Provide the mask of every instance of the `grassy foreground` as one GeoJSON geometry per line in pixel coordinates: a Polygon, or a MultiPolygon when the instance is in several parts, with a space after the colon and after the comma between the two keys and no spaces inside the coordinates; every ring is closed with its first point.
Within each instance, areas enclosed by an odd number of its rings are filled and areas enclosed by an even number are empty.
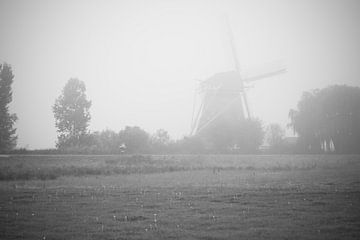
{"type": "Polygon", "coordinates": [[[353,155],[343,156],[330,155],[262,156],[243,155],[239,156],[222,156],[218,155],[204,156],[180,155],[178,156],[13,156],[9,158],[0,158],[0,167],[2,179],[0,183],[0,239],[360,239],[360,156],[353,155]]]}

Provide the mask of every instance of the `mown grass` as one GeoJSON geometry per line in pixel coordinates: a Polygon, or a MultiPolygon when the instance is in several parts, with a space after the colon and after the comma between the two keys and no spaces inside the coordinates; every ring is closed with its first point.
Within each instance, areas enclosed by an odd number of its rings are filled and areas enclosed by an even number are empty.
{"type": "Polygon", "coordinates": [[[319,163],[310,169],[293,168],[289,171],[287,167],[277,170],[269,170],[256,163],[251,170],[244,167],[235,166],[232,170],[228,164],[215,161],[217,167],[222,167],[218,172],[209,167],[199,170],[180,171],[145,174],[140,173],[126,174],[71,176],[62,177],[54,180],[8,181],[0,181],[0,239],[222,239],[360,239],[360,190],[359,165],[352,161],[338,162],[335,169],[331,159],[328,167],[319,163]]]}

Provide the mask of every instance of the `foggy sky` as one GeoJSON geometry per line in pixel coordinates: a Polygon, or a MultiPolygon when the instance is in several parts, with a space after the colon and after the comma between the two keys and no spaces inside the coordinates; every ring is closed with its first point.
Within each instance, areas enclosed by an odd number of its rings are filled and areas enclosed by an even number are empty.
{"type": "Polygon", "coordinates": [[[328,0],[287,1],[283,0],[264,1],[152,1],[98,1],[0,0],[0,61],[11,64],[15,75],[11,108],[19,117],[17,123],[18,147],[37,148],[54,148],[57,134],[51,107],[69,78],[75,77],[85,82],[88,97],[92,102],[90,131],[110,129],[118,131],[128,125],[137,125],[151,133],[160,128],[167,130],[174,139],[189,134],[195,88],[199,79],[206,79],[216,73],[235,69],[224,22],[224,15],[228,16],[233,32],[241,68],[255,71],[260,66],[279,60],[287,66],[287,73],[254,83],[248,92],[250,108],[253,115],[263,120],[264,124],[278,122],[284,127],[288,122],[288,110],[295,107],[303,91],[335,84],[360,85],[360,1],[328,0]]]}

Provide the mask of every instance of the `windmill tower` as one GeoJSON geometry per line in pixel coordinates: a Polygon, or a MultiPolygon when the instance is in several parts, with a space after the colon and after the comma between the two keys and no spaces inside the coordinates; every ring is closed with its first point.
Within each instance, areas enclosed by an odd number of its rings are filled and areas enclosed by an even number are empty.
{"type": "Polygon", "coordinates": [[[248,103],[246,91],[248,87],[248,83],[254,81],[280,74],[286,72],[286,69],[282,66],[273,66],[269,69],[258,74],[245,76],[241,71],[240,66],[236,52],[233,35],[229,23],[226,19],[230,45],[234,63],[234,71],[225,72],[221,73],[217,73],[211,77],[201,82],[199,87],[199,91],[202,96],[202,101],[196,112],[195,109],[195,102],[194,107],[191,129],[191,135],[199,134],[200,133],[207,128],[218,121],[224,121],[230,123],[239,122],[242,120],[251,118],[251,114],[248,103]]]}

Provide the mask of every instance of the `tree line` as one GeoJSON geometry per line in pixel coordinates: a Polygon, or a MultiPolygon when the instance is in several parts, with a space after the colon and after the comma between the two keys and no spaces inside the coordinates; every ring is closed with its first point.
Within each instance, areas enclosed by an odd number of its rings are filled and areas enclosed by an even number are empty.
{"type": "MultiPolygon", "coordinates": [[[[137,126],[127,126],[118,132],[108,129],[101,131],[90,132],[88,128],[91,118],[90,110],[91,106],[91,101],[87,99],[85,83],[75,78],[71,78],[66,84],[52,107],[58,136],[56,143],[56,150],[51,150],[52,153],[78,153],[101,154],[142,153],[161,154],[186,153],[190,154],[213,153],[257,153],[264,140],[269,144],[268,153],[319,153],[324,152],[347,153],[360,153],[360,88],[343,85],[336,85],[303,93],[297,105],[297,109],[290,109],[289,114],[290,123],[288,125],[298,137],[296,144],[290,144],[286,141],[285,130],[278,124],[271,124],[265,128],[259,119],[246,119],[235,122],[217,121],[199,134],[173,141],[166,130],[160,129],[153,134],[149,133],[137,126]]],[[[10,64],[0,64],[0,153],[11,152],[16,146],[17,135],[14,126],[18,116],[9,112],[9,105],[12,100],[12,92],[11,87],[14,77],[10,64]]]]}
{"type": "Polygon", "coordinates": [[[183,153],[233,153],[237,152],[246,153],[253,153],[257,151],[262,142],[264,133],[260,120],[245,120],[232,125],[227,122],[217,121],[216,125],[210,127],[202,134],[190,137],[184,137],[182,140],[172,141],[166,131],[162,129],[157,130],[155,134],[150,135],[138,126],[127,126],[122,130],[118,132],[111,130],[106,130],[99,132],[89,132],[88,128],[91,117],[90,114],[91,101],[87,99],[85,91],[86,91],[85,83],[77,79],[70,79],[66,84],[62,91],[61,95],[56,99],[53,107],[53,111],[58,134],[57,147],[61,152],[86,153],[183,153]]]}

